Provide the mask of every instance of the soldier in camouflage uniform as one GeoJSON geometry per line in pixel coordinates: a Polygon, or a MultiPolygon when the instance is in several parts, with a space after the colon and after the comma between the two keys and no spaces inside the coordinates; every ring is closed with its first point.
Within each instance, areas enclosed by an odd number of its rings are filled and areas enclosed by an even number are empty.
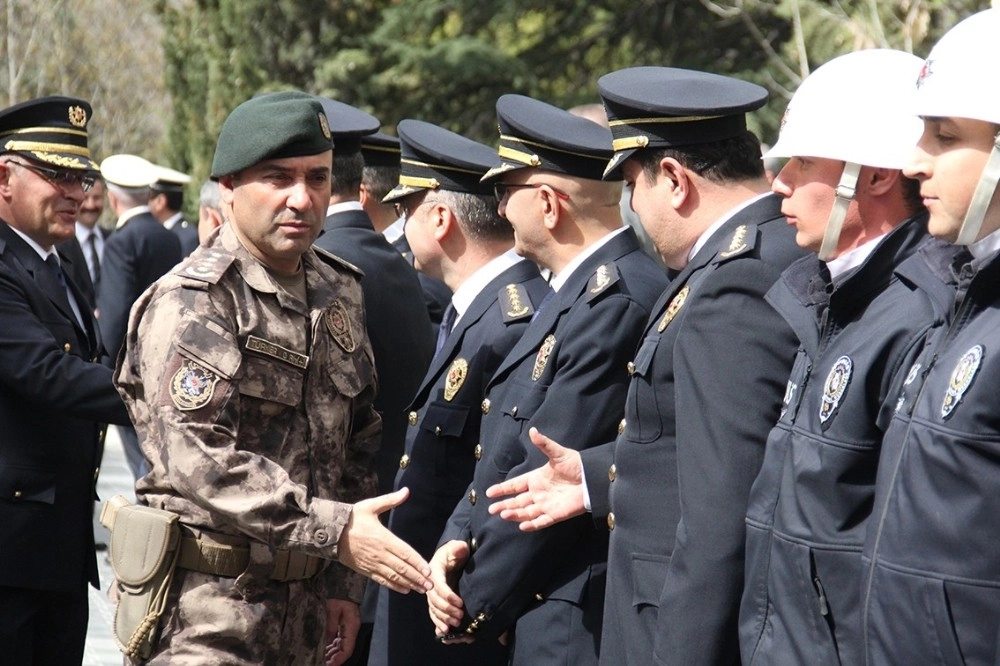
{"type": "Polygon", "coordinates": [[[378,523],[378,514],[402,502],[406,493],[360,501],[375,494],[374,460],[381,424],[371,405],[376,386],[357,270],[332,256],[309,249],[323,224],[329,190],[331,160],[329,128],[318,100],[301,93],[276,93],[255,98],[236,108],[222,129],[212,171],[229,214],[221,232],[148,290],[135,306],[127,335],[127,351],[116,374],[151,470],[135,487],[140,502],[180,515],[182,540],[178,566],[150,664],[339,664],[350,654],[358,624],[363,572],[399,591],[428,588],[426,562],[378,523]]]}

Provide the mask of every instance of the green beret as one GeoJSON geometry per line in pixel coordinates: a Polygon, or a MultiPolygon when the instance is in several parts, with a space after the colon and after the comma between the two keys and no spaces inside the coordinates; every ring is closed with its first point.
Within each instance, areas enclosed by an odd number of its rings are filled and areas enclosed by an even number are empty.
{"type": "Polygon", "coordinates": [[[220,132],[211,172],[212,179],[236,173],[265,160],[314,155],[332,149],[330,128],[321,103],[313,96],[295,90],[259,95],[241,104],[227,118],[220,132]]]}

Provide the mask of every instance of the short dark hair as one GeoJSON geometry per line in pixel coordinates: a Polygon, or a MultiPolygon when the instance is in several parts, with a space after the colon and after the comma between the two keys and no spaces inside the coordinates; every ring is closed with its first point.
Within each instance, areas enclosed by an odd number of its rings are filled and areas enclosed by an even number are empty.
{"type": "Polygon", "coordinates": [[[366,166],[363,167],[362,182],[372,196],[380,202],[397,184],[399,179],[400,171],[400,167],[378,166],[366,166]]]}
{"type": "Polygon", "coordinates": [[[674,158],[686,168],[713,182],[719,183],[736,182],[764,177],[764,170],[759,139],[751,131],[746,131],[738,136],[717,141],[677,147],[649,148],[638,151],[634,156],[650,179],[655,179],[659,171],[659,162],[666,157],[674,158]]]}
{"type": "Polygon", "coordinates": [[[359,151],[345,154],[334,154],[332,168],[331,191],[334,196],[357,198],[360,190],[364,166],[363,156],[359,151]]]}
{"type": "Polygon", "coordinates": [[[180,211],[183,207],[183,191],[163,191],[153,189],[150,193],[151,198],[160,195],[164,196],[169,209],[175,211],[180,211]]]}
{"type": "Polygon", "coordinates": [[[493,195],[485,195],[443,190],[436,194],[453,209],[465,234],[472,240],[483,242],[512,241],[513,237],[513,228],[508,221],[499,214],[497,204],[493,195]]]}

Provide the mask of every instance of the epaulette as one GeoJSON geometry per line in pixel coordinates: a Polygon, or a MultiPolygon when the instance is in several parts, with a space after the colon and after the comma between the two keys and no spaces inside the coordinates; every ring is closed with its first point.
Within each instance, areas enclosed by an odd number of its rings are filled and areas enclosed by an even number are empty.
{"type": "Polygon", "coordinates": [[[720,263],[745,254],[755,249],[759,236],[756,225],[741,224],[735,229],[730,239],[727,249],[718,253],[716,263],[720,263]]]}
{"type": "Polygon", "coordinates": [[[222,277],[236,258],[231,254],[215,248],[205,248],[196,253],[178,273],[184,277],[211,284],[216,284],[222,277]]]}
{"type": "Polygon", "coordinates": [[[590,302],[606,291],[611,286],[617,283],[621,277],[619,271],[614,263],[600,265],[590,279],[587,286],[587,293],[586,302],[590,302]]]}
{"type": "Polygon", "coordinates": [[[535,309],[525,288],[522,284],[511,283],[500,289],[498,293],[498,300],[504,323],[509,323],[531,317],[535,313],[535,309]]]}
{"type": "Polygon", "coordinates": [[[345,268],[349,271],[363,277],[365,272],[355,265],[322,248],[314,245],[312,249],[322,261],[328,265],[335,268],[345,268]]]}

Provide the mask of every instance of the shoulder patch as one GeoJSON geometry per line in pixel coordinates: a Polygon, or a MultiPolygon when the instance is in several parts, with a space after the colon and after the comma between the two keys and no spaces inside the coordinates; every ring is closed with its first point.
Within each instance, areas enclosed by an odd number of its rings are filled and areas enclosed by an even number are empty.
{"type": "Polygon", "coordinates": [[[342,268],[354,273],[359,276],[364,276],[364,271],[358,267],[351,263],[324,249],[314,245],[312,248],[318,257],[326,264],[334,268],[342,268]]]}
{"type": "Polygon", "coordinates": [[[531,317],[536,312],[527,291],[522,284],[511,283],[500,289],[498,293],[498,302],[501,310],[504,324],[531,317]]]}
{"type": "Polygon", "coordinates": [[[756,225],[748,225],[744,224],[737,227],[730,238],[727,249],[718,254],[719,260],[726,260],[746,254],[755,248],[757,243],[757,230],[756,225]]]}
{"type": "Polygon", "coordinates": [[[214,284],[218,282],[235,259],[233,255],[215,248],[206,248],[193,257],[180,272],[183,276],[207,283],[214,284]]]}
{"type": "Polygon", "coordinates": [[[620,280],[620,274],[614,262],[607,264],[603,264],[597,268],[587,285],[587,294],[586,301],[589,303],[603,293],[610,287],[615,284],[620,280]]]}

